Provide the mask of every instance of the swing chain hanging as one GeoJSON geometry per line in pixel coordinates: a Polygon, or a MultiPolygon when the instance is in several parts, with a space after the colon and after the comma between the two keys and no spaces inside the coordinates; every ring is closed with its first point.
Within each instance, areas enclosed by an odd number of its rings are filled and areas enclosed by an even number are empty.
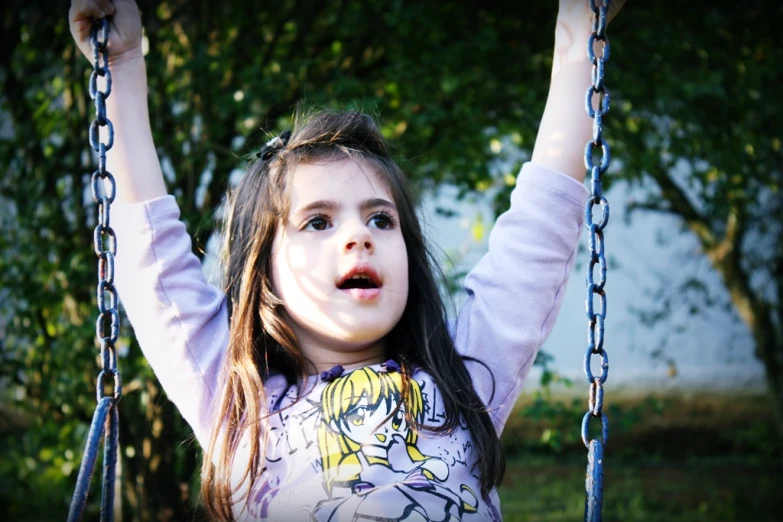
{"type": "Polygon", "coordinates": [[[89,145],[98,155],[98,168],[92,175],[90,184],[98,212],[98,223],[93,233],[94,250],[98,258],[97,307],[96,335],[100,344],[101,368],[96,381],[96,392],[97,404],[89,430],[75,489],[68,516],[68,522],[80,521],[86,506],[89,487],[97,459],[100,438],[104,435],[103,473],[100,521],[113,521],[115,477],[118,447],[119,417],[117,407],[122,395],[122,382],[117,366],[116,344],[119,338],[120,324],[117,293],[114,282],[117,247],[116,235],[110,224],[110,207],[116,196],[116,184],[113,176],[106,168],[106,152],[112,148],[114,140],[114,130],[111,121],[106,118],[106,100],[111,92],[112,80],[108,62],[109,22],[105,17],[92,24],[91,41],[93,52],[93,69],[89,81],[89,96],[95,103],[96,116],[89,126],[89,145]],[[100,142],[99,127],[107,127],[107,142],[100,142]],[[112,395],[106,395],[104,389],[109,379],[113,381],[112,395]],[[104,77],[105,90],[98,90],[98,77],[104,77]]]}
{"type": "Polygon", "coordinates": [[[116,184],[113,176],[106,168],[106,152],[112,148],[114,140],[114,132],[112,122],[106,118],[106,100],[110,95],[112,82],[108,64],[108,39],[109,27],[107,19],[102,19],[99,25],[94,25],[91,37],[93,51],[94,65],[89,84],[89,93],[95,104],[96,116],[90,125],[89,134],[90,147],[98,154],[98,169],[93,173],[91,181],[92,196],[98,208],[98,223],[94,230],[94,246],[98,261],[97,303],[99,312],[96,324],[96,337],[100,341],[101,355],[101,371],[98,377],[96,389],[97,401],[104,397],[104,378],[114,379],[113,399],[115,404],[120,401],[122,391],[120,374],[118,370],[115,344],[119,338],[120,320],[117,307],[118,301],[117,291],[114,285],[114,262],[117,251],[116,235],[110,224],[110,206],[116,195],[116,184]],[[107,127],[107,143],[100,142],[99,135],[99,127],[107,127]],[[98,76],[105,77],[105,90],[98,90],[98,76]],[[108,182],[109,190],[105,189],[108,182]]]}
{"type": "Polygon", "coordinates": [[[605,84],[605,63],[609,60],[610,46],[606,34],[608,5],[611,0],[603,0],[600,6],[593,0],[588,0],[593,14],[592,33],[587,40],[587,55],[593,66],[591,75],[592,83],[587,89],[585,101],[587,115],[593,119],[593,135],[586,145],[584,156],[585,166],[591,177],[591,197],[585,207],[586,227],[588,231],[589,262],[587,267],[586,294],[586,309],[588,320],[588,344],[584,362],[584,370],[589,386],[588,410],[582,419],[582,439],[588,450],[588,461],[586,481],[585,521],[598,522],[602,521],[603,453],[608,437],[608,418],[602,410],[604,394],[603,386],[608,376],[608,355],[604,347],[604,325],[607,309],[607,302],[605,290],[607,267],[605,253],[604,230],[609,220],[609,204],[602,192],[602,175],[608,170],[610,162],[610,147],[603,137],[603,118],[609,110],[609,93],[605,84]],[[601,420],[601,439],[590,439],[589,424],[594,417],[601,420]],[[600,356],[600,375],[594,375],[591,366],[593,356],[600,356]],[[601,211],[599,221],[594,221],[593,214],[597,205],[601,211]],[[598,148],[601,152],[600,160],[595,161],[593,155],[598,148]],[[594,108],[593,101],[597,96],[598,106],[594,108]],[[596,265],[598,265],[598,277],[596,281],[596,265]],[[600,53],[595,52],[600,46],[600,53]]]}

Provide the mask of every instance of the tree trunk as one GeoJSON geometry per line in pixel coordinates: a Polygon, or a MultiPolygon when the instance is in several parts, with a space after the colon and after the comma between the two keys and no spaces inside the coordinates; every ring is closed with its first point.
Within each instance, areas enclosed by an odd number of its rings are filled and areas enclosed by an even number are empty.
{"type": "Polygon", "coordinates": [[[780,361],[783,354],[783,341],[769,321],[761,321],[759,325],[751,330],[756,344],[756,356],[764,363],[769,395],[774,407],[776,424],[780,435],[783,440],[783,367],[780,361]]]}

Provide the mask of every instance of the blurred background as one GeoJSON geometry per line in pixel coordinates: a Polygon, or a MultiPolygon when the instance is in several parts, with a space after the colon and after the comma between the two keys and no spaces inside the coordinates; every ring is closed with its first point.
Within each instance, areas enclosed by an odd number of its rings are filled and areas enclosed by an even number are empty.
{"type": "MultiPolygon", "coordinates": [[[[606,345],[611,364],[605,400],[611,428],[606,457],[604,519],[630,521],[769,521],[783,518],[779,481],[783,478],[783,197],[783,128],[781,3],[749,0],[733,7],[697,0],[684,5],[631,2],[610,27],[611,52],[606,81],[612,97],[605,128],[614,161],[605,181],[612,212],[606,240],[609,261],[606,345]]],[[[288,125],[296,104],[365,110],[379,119],[403,166],[421,188],[427,233],[438,251],[457,308],[461,278],[483,254],[494,219],[506,208],[516,173],[531,153],[548,86],[557,2],[286,0],[273,2],[141,1],[152,125],[169,189],[177,198],[208,277],[217,277],[214,255],[216,217],[227,187],[242,174],[247,156],[288,125]]],[[[0,37],[0,509],[2,520],[65,519],[95,401],[98,351],[94,340],[96,263],[91,240],[97,214],[87,183],[96,164],[86,137],[94,108],[86,91],[90,67],[71,42],[65,2],[5,2],[0,37]]],[[[579,436],[587,401],[587,386],[582,371],[587,325],[584,308],[586,255],[584,240],[581,259],[570,281],[561,313],[503,435],[509,466],[501,494],[505,521],[566,521],[582,517],[586,452],[579,436]]],[[[123,376],[117,520],[200,520],[197,503],[200,450],[148,367],[125,320],[121,337],[119,366],[123,376]]],[[[87,519],[98,519],[100,485],[94,479],[87,519]]]]}

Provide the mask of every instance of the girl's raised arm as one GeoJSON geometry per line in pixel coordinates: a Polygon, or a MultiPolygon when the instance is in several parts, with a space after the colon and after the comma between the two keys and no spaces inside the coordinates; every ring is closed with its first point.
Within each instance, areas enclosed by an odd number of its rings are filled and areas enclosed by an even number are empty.
{"type": "Polygon", "coordinates": [[[109,64],[112,77],[112,90],[106,102],[108,116],[114,126],[115,134],[114,146],[107,152],[107,164],[117,183],[117,201],[121,203],[132,203],[154,199],[167,194],[158,157],[153,142],[148,112],[146,68],[141,46],[142,40],[141,18],[135,0],[73,0],[69,14],[70,29],[73,37],[79,48],[88,60],[92,61],[90,34],[93,19],[109,17],[110,24],[109,41],[109,64]]]}
{"type": "Polygon", "coordinates": [[[191,239],[179,217],[179,210],[173,197],[167,195],[160,164],[153,142],[148,111],[146,69],[141,46],[142,35],[140,14],[135,0],[73,0],[69,15],[71,32],[82,53],[91,60],[90,32],[93,18],[109,17],[109,64],[112,77],[112,90],[106,101],[107,115],[115,130],[114,145],[107,154],[107,168],[113,174],[117,186],[115,202],[124,204],[112,206],[112,223],[118,238],[115,282],[123,304],[144,354],[167,393],[190,425],[199,441],[206,447],[211,428],[211,409],[219,392],[218,378],[228,341],[227,311],[223,291],[206,283],[199,260],[193,255],[191,239]]]}
{"type": "MultiPolygon", "coordinates": [[[[490,235],[488,252],[466,278],[465,286],[468,297],[452,332],[457,350],[468,358],[466,363],[477,391],[488,408],[498,433],[502,430],[539,349],[550,333],[560,309],[570,273],[574,264],[578,240],[584,225],[584,209],[590,193],[583,184],[586,170],[583,157],[585,145],[592,137],[592,122],[584,108],[585,93],[591,82],[591,64],[586,55],[587,40],[592,31],[592,13],[586,0],[561,0],[555,38],[555,52],[550,90],[531,161],[524,165],[511,196],[511,208],[499,217],[490,235]]],[[[615,0],[611,13],[616,13],[623,1],[615,0]]]]}
{"type": "MultiPolygon", "coordinates": [[[[567,175],[580,182],[584,182],[586,171],[584,164],[584,146],[592,136],[592,119],[587,116],[585,109],[585,92],[591,76],[592,65],[586,54],[587,39],[592,32],[592,14],[587,0],[560,0],[556,30],[550,90],[534,148],[531,161],[567,175]]],[[[626,0],[612,0],[608,10],[608,20],[612,19],[624,4],[626,0]]]]}

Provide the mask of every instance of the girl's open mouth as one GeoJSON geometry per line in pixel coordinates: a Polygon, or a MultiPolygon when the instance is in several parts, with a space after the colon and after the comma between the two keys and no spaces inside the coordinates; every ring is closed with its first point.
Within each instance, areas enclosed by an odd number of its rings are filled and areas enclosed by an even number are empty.
{"type": "Polygon", "coordinates": [[[337,286],[340,290],[348,293],[355,298],[362,300],[371,300],[377,298],[380,294],[382,285],[376,271],[371,266],[358,266],[348,272],[341,280],[337,286]]]}
{"type": "Polygon", "coordinates": [[[358,275],[347,279],[338,287],[341,291],[346,292],[356,299],[363,300],[371,300],[377,298],[380,294],[381,289],[373,280],[366,276],[362,275],[358,275]]]}

